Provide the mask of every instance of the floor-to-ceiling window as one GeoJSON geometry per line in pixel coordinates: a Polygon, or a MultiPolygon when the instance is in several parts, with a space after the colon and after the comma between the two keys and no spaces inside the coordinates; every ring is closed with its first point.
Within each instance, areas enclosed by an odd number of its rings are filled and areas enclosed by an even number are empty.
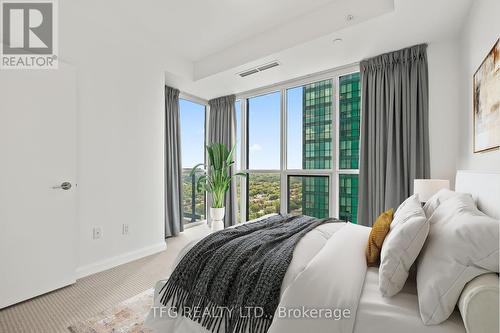
{"type": "Polygon", "coordinates": [[[196,177],[190,175],[191,168],[196,165],[205,161],[205,126],[206,120],[205,115],[206,109],[205,105],[184,99],[179,99],[181,136],[182,165],[183,171],[182,175],[183,185],[183,208],[184,222],[187,223],[199,221],[206,219],[205,192],[196,192],[196,177]]]}
{"type": "Polygon", "coordinates": [[[332,169],[333,164],[332,157],[332,121],[333,113],[332,98],[333,90],[331,78],[292,88],[286,90],[286,110],[287,155],[288,212],[302,214],[321,218],[329,216],[329,203],[330,191],[329,178],[323,171],[332,169]],[[300,173],[294,174],[295,170],[300,170],[300,173]]]}
{"type": "Polygon", "coordinates": [[[338,197],[339,203],[339,218],[357,223],[358,187],[359,161],[360,115],[360,73],[353,73],[339,77],[339,93],[338,132],[339,148],[338,146],[339,174],[338,182],[339,193],[338,197]]]}
{"type": "Polygon", "coordinates": [[[249,220],[274,212],[308,215],[318,217],[334,216],[357,223],[357,206],[359,154],[360,94],[360,77],[355,67],[320,75],[316,78],[304,79],[276,85],[253,94],[241,94],[236,102],[238,127],[237,140],[242,143],[238,148],[240,154],[239,169],[249,172],[246,183],[240,186],[241,220],[249,220]]]}
{"type": "Polygon", "coordinates": [[[280,92],[278,91],[246,99],[247,131],[247,172],[249,173],[247,177],[247,208],[246,213],[248,219],[254,219],[267,214],[280,212],[280,172],[281,164],[280,147],[281,143],[280,136],[280,115],[281,111],[280,104],[280,92]]]}

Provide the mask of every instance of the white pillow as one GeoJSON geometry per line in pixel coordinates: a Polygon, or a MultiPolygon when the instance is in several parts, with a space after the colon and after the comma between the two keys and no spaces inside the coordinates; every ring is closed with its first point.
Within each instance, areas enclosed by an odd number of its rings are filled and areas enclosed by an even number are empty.
{"type": "Polygon", "coordinates": [[[418,255],[424,243],[429,231],[429,225],[417,195],[415,194],[403,202],[398,208],[391,224],[390,231],[383,243],[381,251],[381,262],[379,270],[379,288],[383,296],[390,297],[398,293],[403,287],[408,277],[409,271],[411,267],[418,255]]]}
{"type": "Polygon", "coordinates": [[[458,193],[448,189],[441,189],[430,198],[429,199],[425,204],[423,208],[425,213],[428,219],[431,216],[440,204],[441,203],[454,196],[461,193],[458,193]]]}
{"type": "Polygon", "coordinates": [[[461,293],[466,283],[478,276],[485,273],[499,271],[499,228],[500,222],[489,217],[479,211],[470,195],[461,193],[450,198],[440,204],[429,219],[430,225],[430,232],[426,243],[419,257],[417,269],[417,288],[420,311],[423,322],[427,325],[438,324],[446,320],[454,310],[461,293]]]}

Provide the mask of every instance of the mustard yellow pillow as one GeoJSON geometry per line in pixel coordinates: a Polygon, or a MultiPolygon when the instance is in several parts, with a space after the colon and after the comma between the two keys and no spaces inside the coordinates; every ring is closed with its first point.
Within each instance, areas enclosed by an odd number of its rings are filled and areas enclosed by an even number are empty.
{"type": "Polygon", "coordinates": [[[394,210],[392,208],[379,215],[372,227],[372,229],[370,233],[366,250],[366,260],[368,266],[376,266],[379,264],[381,248],[385,238],[390,230],[390,225],[393,219],[394,210]]]}

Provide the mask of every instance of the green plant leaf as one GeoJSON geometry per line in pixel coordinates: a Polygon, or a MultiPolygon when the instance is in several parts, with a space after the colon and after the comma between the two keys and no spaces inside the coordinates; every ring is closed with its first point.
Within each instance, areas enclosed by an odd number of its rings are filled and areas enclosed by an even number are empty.
{"type": "Polygon", "coordinates": [[[226,161],[226,162],[229,166],[231,162],[235,163],[234,162],[233,160],[232,162],[232,157],[236,148],[236,144],[234,144],[230,152],[227,154],[226,161]]]}
{"type": "Polygon", "coordinates": [[[225,145],[221,143],[215,143],[206,146],[207,153],[209,162],[208,166],[202,163],[195,166],[191,171],[191,176],[201,174],[197,180],[196,185],[197,191],[201,191],[204,190],[212,195],[212,208],[220,208],[224,207],[225,194],[229,188],[233,178],[239,176],[245,177],[246,173],[240,172],[231,176],[230,173],[232,166],[236,163],[232,160],[236,147],[236,143],[232,148],[230,152],[225,145]],[[201,169],[202,166],[206,169],[201,169]]]}

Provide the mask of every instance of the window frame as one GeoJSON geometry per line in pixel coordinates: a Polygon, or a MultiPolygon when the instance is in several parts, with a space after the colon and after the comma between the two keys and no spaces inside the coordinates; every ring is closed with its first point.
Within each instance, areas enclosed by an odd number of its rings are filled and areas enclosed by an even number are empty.
{"type": "MultiPolygon", "coordinates": [[[[236,101],[240,102],[241,118],[241,138],[235,138],[241,140],[240,164],[242,172],[250,173],[280,173],[280,214],[288,214],[288,176],[328,176],[330,193],[329,200],[329,216],[339,216],[339,174],[359,174],[359,169],[339,169],[339,141],[340,99],[339,89],[341,76],[352,74],[360,71],[359,63],[352,64],[290,80],[236,94],[236,101]],[[332,124],[332,130],[336,131],[332,138],[332,169],[288,169],[287,142],[288,138],[287,127],[287,90],[324,80],[332,80],[332,124]],[[281,100],[280,105],[280,170],[271,170],[248,169],[248,99],[271,93],[280,91],[281,100]]],[[[241,221],[248,221],[248,180],[241,182],[241,203],[241,221]]]]}
{"type": "MultiPolygon", "coordinates": [[[[207,164],[207,158],[206,145],[208,141],[208,130],[207,132],[208,127],[210,106],[207,100],[201,98],[184,92],[179,92],[179,103],[181,99],[204,106],[204,143],[203,152],[204,154],[203,159],[203,163],[207,164]]],[[[204,193],[205,209],[205,218],[206,219],[192,222],[183,222],[184,228],[198,225],[202,223],[206,222],[209,217],[208,201],[208,197],[206,193],[204,193]]],[[[182,171],[190,168],[185,168],[181,166],[182,171]]],[[[181,112],[179,104],[179,113],[181,112]]]]}

